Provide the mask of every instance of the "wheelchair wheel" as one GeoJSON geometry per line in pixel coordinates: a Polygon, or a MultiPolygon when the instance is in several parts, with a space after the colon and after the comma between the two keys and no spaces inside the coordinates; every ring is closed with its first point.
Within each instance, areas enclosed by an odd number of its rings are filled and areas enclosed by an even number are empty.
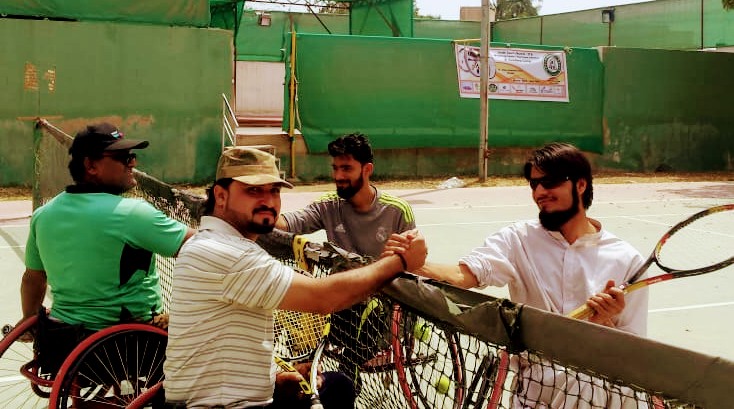
{"type": "Polygon", "coordinates": [[[162,407],[165,400],[163,389],[163,383],[159,382],[151,387],[146,391],[142,393],[138,396],[126,406],[126,409],[141,409],[151,407],[151,408],[162,407]],[[155,405],[159,404],[159,406],[155,405]]]}
{"type": "Polygon", "coordinates": [[[34,329],[38,319],[34,315],[15,327],[8,325],[3,327],[3,337],[0,343],[0,408],[45,408],[48,404],[47,399],[51,390],[50,386],[53,381],[49,376],[39,375],[34,364],[33,342],[22,342],[18,339],[26,332],[34,329]]]}
{"type": "Polygon", "coordinates": [[[64,362],[57,375],[49,401],[49,408],[124,408],[137,397],[163,380],[163,364],[168,333],[158,328],[144,324],[120,324],[95,333],[79,344],[64,362]]]}
{"type": "Polygon", "coordinates": [[[458,409],[462,407],[465,393],[464,364],[458,334],[443,329],[432,322],[426,321],[417,315],[401,308],[395,303],[393,314],[393,333],[402,335],[393,337],[393,350],[398,379],[402,391],[411,409],[422,408],[426,409],[441,408],[449,408],[458,409]]]}

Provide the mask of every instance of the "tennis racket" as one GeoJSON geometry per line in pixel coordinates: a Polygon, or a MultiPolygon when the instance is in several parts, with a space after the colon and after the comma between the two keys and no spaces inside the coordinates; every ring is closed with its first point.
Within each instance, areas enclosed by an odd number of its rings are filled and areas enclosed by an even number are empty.
{"type": "MultiPolygon", "coordinates": [[[[330,315],[323,315],[312,313],[283,310],[275,310],[274,315],[274,359],[276,363],[282,370],[290,372],[298,372],[293,364],[305,362],[312,362],[308,379],[301,377],[299,385],[303,394],[310,397],[312,409],[322,409],[317,386],[320,363],[330,330],[330,315]]],[[[294,266],[294,271],[311,277],[315,276],[308,271],[313,267],[313,261],[318,259],[319,246],[298,235],[286,234],[283,238],[291,242],[292,246],[294,266]]]]}
{"type": "Polygon", "coordinates": [[[283,370],[292,372],[296,371],[294,364],[302,362],[312,362],[308,381],[302,378],[299,383],[301,390],[306,396],[310,396],[312,409],[320,409],[324,407],[320,403],[317,385],[319,370],[319,364],[325,348],[330,328],[330,315],[323,315],[283,310],[275,310],[274,315],[274,329],[275,337],[274,360],[283,370]]]}
{"type": "MultiPolygon", "coordinates": [[[[628,281],[619,287],[625,294],[663,281],[699,275],[719,270],[734,263],[734,211],[734,204],[727,204],[709,208],[693,215],[672,227],[659,240],[650,256],[628,281]],[[657,276],[641,279],[640,278],[654,262],[664,273],[657,276]]],[[[593,310],[584,304],[567,315],[572,318],[583,319],[593,315],[593,310]]]]}

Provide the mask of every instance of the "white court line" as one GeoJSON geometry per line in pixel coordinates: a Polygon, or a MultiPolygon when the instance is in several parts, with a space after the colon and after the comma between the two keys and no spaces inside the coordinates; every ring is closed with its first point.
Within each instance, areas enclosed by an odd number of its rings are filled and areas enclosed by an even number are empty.
{"type": "MultiPolygon", "coordinates": [[[[535,206],[534,202],[530,201],[528,203],[522,204],[481,205],[473,205],[470,203],[445,207],[424,207],[419,204],[410,205],[415,209],[428,210],[464,209],[490,209],[535,206]]],[[[613,206],[623,204],[635,204],[675,202],[700,202],[703,200],[699,198],[675,198],[673,199],[664,199],[666,200],[653,199],[621,201],[613,201],[599,202],[595,201],[592,205],[596,208],[601,205],[609,205],[613,206]]],[[[707,205],[702,205],[701,209],[721,204],[729,203],[725,201],[718,202],[720,201],[716,199],[713,199],[713,204],[707,205]]]]}
{"type": "Polygon", "coordinates": [[[623,216],[619,216],[599,217],[600,219],[605,218],[617,217],[649,224],[653,224],[663,226],[670,227],[673,226],[669,223],[658,222],[639,218],[642,217],[662,217],[677,216],[675,217],[685,216],[685,214],[660,214],[658,215],[645,215],[623,216]]]}
{"type": "Polygon", "coordinates": [[[695,309],[710,308],[734,305],[734,301],[730,302],[726,302],[705,304],[701,304],[689,306],[677,307],[664,308],[656,309],[649,310],[648,313],[670,312],[675,311],[691,310],[695,309]]]}
{"type": "MultiPolygon", "coordinates": [[[[630,216],[625,215],[603,216],[590,215],[589,217],[602,220],[609,219],[626,219],[669,227],[673,224],[652,221],[643,219],[645,217],[681,217],[691,215],[688,213],[667,213],[665,214],[646,214],[630,216]]],[[[472,225],[499,224],[497,223],[511,224],[519,221],[516,219],[511,220],[497,221],[482,221],[460,222],[441,223],[423,224],[417,224],[417,227],[424,227],[447,226],[472,225]]],[[[531,219],[533,218],[525,218],[520,220],[531,219]]],[[[444,208],[445,210],[449,208],[444,208]]]]}
{"type": "Polygon", "coordinates": [[[445,226],[449,226],[472,225],[478,225],[501,224],[511,224],[516,222],[519,220],[515,219],[514,220],[502,221],[489,221],[481,222],[483,221],[463,222],[442,223],[420,224],[416,224],[416,227],[426,227],[445,226]]]}
{"type": "Polygon", "coordinates": [[[0,246],[0,249],[8,249],[19,248],[23,249],[27,246],[23,245],[10,246],[4,245],[6,246],[0,246]]]}

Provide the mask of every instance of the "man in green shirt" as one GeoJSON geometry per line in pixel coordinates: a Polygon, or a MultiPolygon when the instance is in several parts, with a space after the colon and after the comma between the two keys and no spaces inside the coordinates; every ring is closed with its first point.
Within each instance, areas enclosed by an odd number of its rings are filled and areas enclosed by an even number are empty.
{"type": "Polygon", "coordinates": [[[85,331],[95,331],[122,322],[148,322],[161,313],[163,308],[154,254],[173,257],[182,245],[195,231],[168,217],[145,201],[120,196],[137,184],[132,171],[137,164],[136,155],[130,150],[147,148],[149,142],[126,139],[118,129],[106,123],[88,126],[76,135],[69,152],[71,156],[69,171],[75,183],[34,212],[31,221],[25,256],[26,269],[21,284],[23,320],[39,313],[49,285],[53,301],[50,316],[52,322],[82,326],[85,331]]]}

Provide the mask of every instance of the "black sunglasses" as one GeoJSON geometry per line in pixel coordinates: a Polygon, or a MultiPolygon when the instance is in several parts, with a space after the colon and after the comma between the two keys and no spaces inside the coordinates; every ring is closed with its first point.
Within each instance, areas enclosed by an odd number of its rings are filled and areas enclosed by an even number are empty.
{"type": "Polygon", "coordinates": [[[532,190],[535,190],[540,184],[545,189],[553,189],[558,187],[570,179],[571,178],[567,176],[555,177],[546,176],[539,178],[532,178],[528,179],[529,184],[532,190]]]}
{"type": "Polygon", "coordinates": [[[108,157],[123,164],[129,167],[133,160],[135,160],[137,156],[136,153],[116,153],[112,154],[103,154],[103,157],[108,157]]]}

